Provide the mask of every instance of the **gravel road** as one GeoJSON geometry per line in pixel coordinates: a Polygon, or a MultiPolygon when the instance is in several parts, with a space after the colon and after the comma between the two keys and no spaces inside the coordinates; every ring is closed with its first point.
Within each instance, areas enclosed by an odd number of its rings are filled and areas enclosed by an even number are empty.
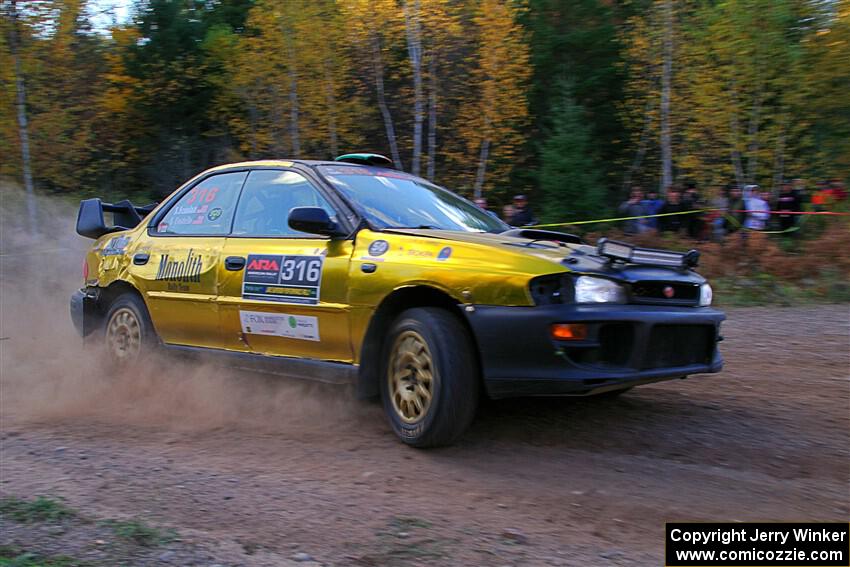
{"type": "Polygon", "coordinates": [[[82,348],[68,320],[67,299],[78,283],[83,239],[70,236],[69,211],[52,201],[41,211],[53,220],[39,237],[25,232],[7,205],[0,226],[0,498],[0,507],[45,495],[77,514],[57,520],[20,522],[10,513],[0,513],[0,559],[27,551],[45,556],[68,555],[88,565],[270,566],[275,565],[662,565],[664,521],[848,520],[850,504],[850,305],[729,310],[722,347],[727,363],[724,373],[642,387],[614,400],[507,400],[484,405],[470,432],[453,448],[423,451],[407,448],[395,440],[378,405],[354,401],[349,391],[174,360],[124,376],[111,376],[82,348]]]}
{"type": "Polygon", "coordinates": [[[49,334],[60,346],[49,353],[41,351],[40,319],[18,333],[10,319],[19,309],[7,301],[2,344],[2,433],[0,491],[4,497],[27,498],[43,495],[61,498],[82,517],[51,523],[21,523],[2,517],[0,544],[47,554],[63,553],[95,564],[164,565],[420,565],[662,565],[664,521],[846,520],[850,515],[850,310],[847,305],[731,310],[724,331],[725,372],[639,388],[616,400],[508,400],[484,405],[470,433],[455,447],[424,452],[407,448],[395,441],[377,405],[352,401],[349,392],[175,361],[153,372],[119,378],[103,376],[72,347],[73,339],[57,326],[49,334]],[[138,520],[177,535],[170,541],[144,546],[116,539],[105,520],[138,520]]]}

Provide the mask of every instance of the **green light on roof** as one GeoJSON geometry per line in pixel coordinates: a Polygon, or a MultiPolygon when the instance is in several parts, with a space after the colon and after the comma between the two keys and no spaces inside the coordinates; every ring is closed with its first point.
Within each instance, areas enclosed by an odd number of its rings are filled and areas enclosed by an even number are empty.
{"type": "Polygon", "coordinates": [[[336,157],[334,161],[383,167],[392,167],[393,164],[391,160],[385,156],[379,154],[369,153],[352,153],[336,157]]]}

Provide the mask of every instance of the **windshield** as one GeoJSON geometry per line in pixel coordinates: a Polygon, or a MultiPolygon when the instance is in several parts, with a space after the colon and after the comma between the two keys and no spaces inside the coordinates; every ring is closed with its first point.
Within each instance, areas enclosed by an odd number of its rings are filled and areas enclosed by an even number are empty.
{"type": "Polygon", "coordinates": [[[428,228],[458,231],[499,233],[511,228],[492,214],[480,209],[473,204],[447,190],[438,187],[424,180],[402,172],[380,168],[349,166],[319,166],[320,172],[359,209],[372,226],[378,229],[395,228],[428,228]]]}

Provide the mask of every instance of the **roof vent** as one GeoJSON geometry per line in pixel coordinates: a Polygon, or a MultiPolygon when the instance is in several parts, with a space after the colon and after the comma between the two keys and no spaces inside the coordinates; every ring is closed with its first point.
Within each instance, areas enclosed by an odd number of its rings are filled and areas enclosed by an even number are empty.
{"type": "Polygon", "coordinates": [[[392,167],[393,163],[390,159],[383,155],[371,153],[353,153],[351,154],[347,154],[336,157],[334,161],[350,163],[361,165],[366,165],[382,167],[392,167]]]}

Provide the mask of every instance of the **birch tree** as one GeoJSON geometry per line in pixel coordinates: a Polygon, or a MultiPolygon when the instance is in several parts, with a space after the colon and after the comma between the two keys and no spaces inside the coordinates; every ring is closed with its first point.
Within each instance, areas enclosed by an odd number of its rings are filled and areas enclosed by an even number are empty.
{"type": "Polygon", "coordinates": [[[523,138],[521,130],[528,120],[528,105],[526,97],[526,84],[530,75],[528,46],[522,29],[516,21],[522,5],[505,0],[482,0],[474,17],[478,46],[476,53],[477,68],[473,72],[475,94],[462,113],[462,122],[459,127],[470,154],[474,155],[477,163],[473,185],[473,195],[478,198],[483,194],[489,171],[491,180],[501,181],[509,167],[504,167],[514,158],[523,138]],[[493,162],[498,164],[497,169],[492,166],[493,162]]]}
{"type": "Polygon", "coordinates": [[[660,107],[661,129],[661,183],[660,192],[664,194],[672,184],[673,180],[672,165],[672,137],[670,121],[671,103],[671,87],[673,67],[674,20],[672,0],[663,0],[662,8],[663,12],[663,56],[660,107]]]}
{"type": "Polygon", "coordinates": [[[15,100],[16,115],[22,163],[21,164],[25,189],[30,230],[35,232],[37,227],[36,206],[32,176],[30,148],[26,106],[27,102],[26,89],[21,58],[21,43],[20,22],[16,0],[9,0],[7,8],[9,21],[8,30],[8,46],[14,68],[15,100]]]}
{"type": "Polygon", "coordinates": [[[387,142],[394,165],[399,170],[403,170],[403,163],[401,159],[395,125],[388,103],[385,82],[385,55],[401,30],[400,14],[394,0],[340,0],[340,6],[350,26],[351,38],[355,48],[367,56],[376,98],[384,126],[387,142]]]}

